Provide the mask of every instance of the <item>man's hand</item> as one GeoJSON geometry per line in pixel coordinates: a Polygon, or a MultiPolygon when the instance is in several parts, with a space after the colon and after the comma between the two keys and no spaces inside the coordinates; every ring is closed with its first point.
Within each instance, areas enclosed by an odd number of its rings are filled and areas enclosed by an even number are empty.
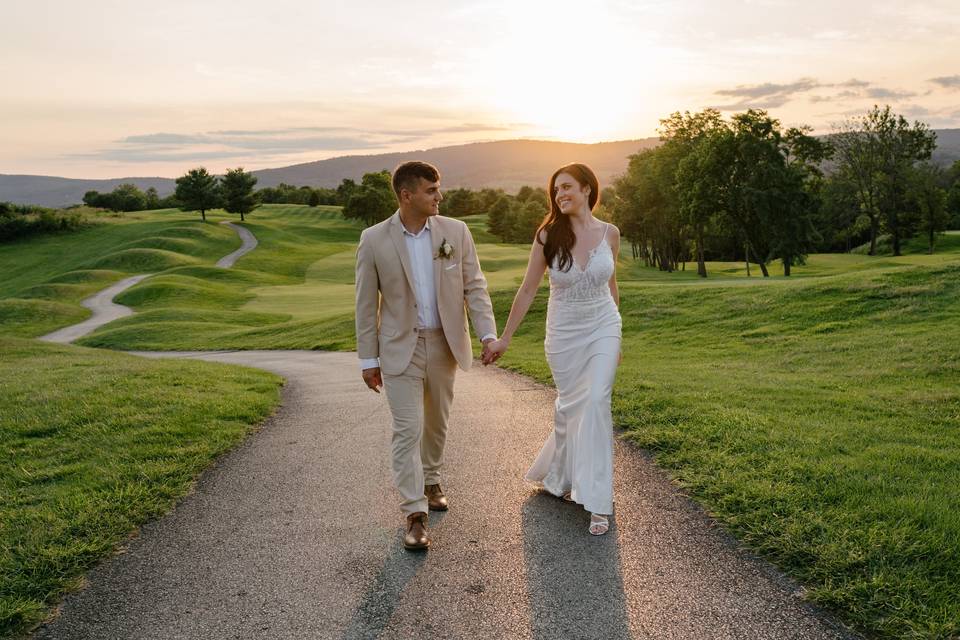
{"type": "Polygon", "coordinates": [[[362,370],[362,376],[365,383],[370,389],[380,394],[380,389],[383,385],[380,367],[376,367],[362,370]]]}
{"type": "Polygon", "coordinates": [[[482,362],[484,365],[488,365],[498,360],[506,350],[509,342],[502,340],[491,340],[485,341],[482,354],[482,362]]]}

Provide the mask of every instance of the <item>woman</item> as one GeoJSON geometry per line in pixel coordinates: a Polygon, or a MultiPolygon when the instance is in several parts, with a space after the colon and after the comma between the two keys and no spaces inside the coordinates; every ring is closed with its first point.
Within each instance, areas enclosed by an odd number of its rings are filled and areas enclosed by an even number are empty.
{"type": "Polygon", "coordinates": [[[620,242],[619,229],[591,215],[599,199],[599,184],[594,172],[586,165],[574,163],[559,168],[549,181],[550,210],[536,234],[522,285],[516,295],[501,338],[488,346],[494,359],[504,353],[532,303],[545,271],[549,270],[550,292],[546,325],[545,353],[558,391],[554,429],[526,476],[528,480],[541,483],[552,494],[582,505],[591,515],[589,532],[594,535],[606,534],[613,509],[613,443],[610,399],[621,346],[621,322],[615,268],[620,242]]]}

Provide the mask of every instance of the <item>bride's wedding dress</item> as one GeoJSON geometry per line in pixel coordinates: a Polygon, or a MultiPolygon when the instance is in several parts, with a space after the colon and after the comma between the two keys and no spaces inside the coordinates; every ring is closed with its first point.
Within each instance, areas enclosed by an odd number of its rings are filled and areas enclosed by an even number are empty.
{"type": "Polygon", "coordinates": [[[609,289],[608,282],[614,271],[614,256],[606,238],[606,228],[600,243],[590,252],[583,268],[574,261],[568,271],[560,271],[549,265],[550,290],[546,326],[545,352],[557,390],[554,428],[525,478],[541,483],[546,490],[559,497],[567,495],[593,514],[609,514],[613,513],[613,450],[611,394],[619,357],[621,338],[621,317],[609,289]]]}

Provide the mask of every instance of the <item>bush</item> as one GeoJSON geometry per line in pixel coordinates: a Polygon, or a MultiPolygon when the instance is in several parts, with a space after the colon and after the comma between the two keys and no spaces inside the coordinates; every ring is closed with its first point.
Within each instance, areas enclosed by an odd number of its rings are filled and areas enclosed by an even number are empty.
{"type": "Polygon", "coordinates": [[[86,218],[78,211],[70,211],[49,209],[24,205],[15,205],[8,203],[0,203],[0,242],[10,241],[33,235],[38,235],[66,231],[73,231],[86,225],[86,218]]]}

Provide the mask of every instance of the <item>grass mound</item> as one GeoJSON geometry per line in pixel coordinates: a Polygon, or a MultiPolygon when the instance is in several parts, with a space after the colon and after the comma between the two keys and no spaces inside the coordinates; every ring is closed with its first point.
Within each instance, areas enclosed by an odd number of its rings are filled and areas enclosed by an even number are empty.
{"type": "Polygon", "coordinates": [[[210,308],[231,308],[239,306],[251,298],[252,296],[227,285],[206,281],[202,279],[180,275],[158,275],[150,278],[114,297],[116,303],[140,309],[167,307],[210,308]]]}
{"type": "Polygon", "coordinates": [[[28,299],[8,298],[0,300],[0,326],[5,334],[20,336],[32,336],[43,335],[63,326],[67,326],[81,322],[90,316],[90,312],[82,307],[70,304],[40,299],[28,299]]]}
{"type": "Polygon", "coordinates": [[[108,255],[93,262],[89,267],[96,269],[111,269],[133,273],[147,273],[161,271],[175,267],[193,264],[200,261],[195,258],[173,252],[156,249],[126,249],[108,255]]]}
{"type": "Polygon", "coordinates": [[[48,283],[65,283],[69,284],[86,283],[109,283],[123,278],[126,274],[122,272],[111,270],[98,270],[82,269],[68,272],[51,278],[48,283]]]}

